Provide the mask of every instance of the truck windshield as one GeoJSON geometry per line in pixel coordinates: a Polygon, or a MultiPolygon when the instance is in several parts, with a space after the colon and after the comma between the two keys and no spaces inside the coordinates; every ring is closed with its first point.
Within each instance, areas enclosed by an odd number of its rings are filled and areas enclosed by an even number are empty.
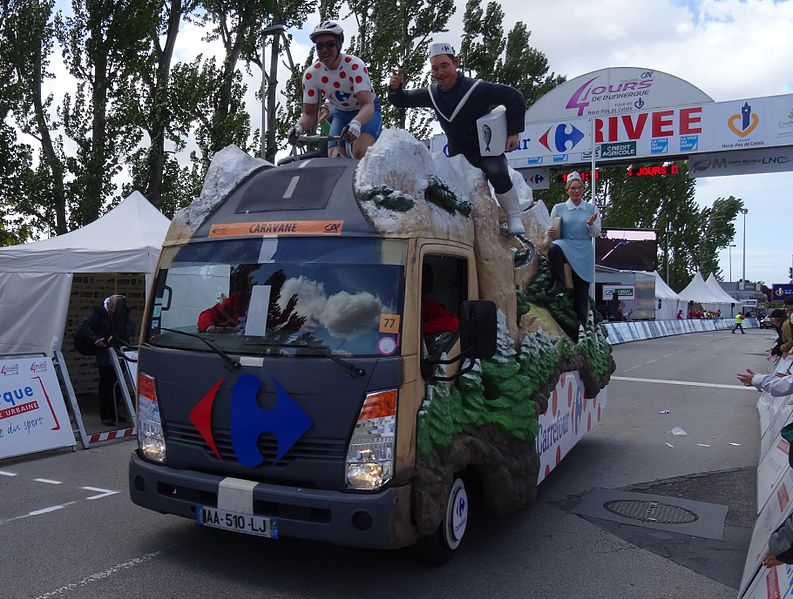
{"type": "Polygon", "coordinates": [[[177,334],[183,332],[207,339],[224,352],[248,355],[293,355],[316,357],[325,354],[353,356],[398,355],[404,283],[405,244],[399,240],[334,237],[330,238],[271,238],[202,242],[164,250],[158,273],[147,338],[151,345],[208,352],[208,346],[195,336],[177,334]]]}

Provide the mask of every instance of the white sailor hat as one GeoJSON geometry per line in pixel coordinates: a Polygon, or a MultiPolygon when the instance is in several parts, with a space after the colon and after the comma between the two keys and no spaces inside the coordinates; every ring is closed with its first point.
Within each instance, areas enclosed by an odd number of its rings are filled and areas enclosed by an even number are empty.
{"type": "Polygon", "coordinates": [[[454,48],[449,43],[442,42],[438,43],[432,43],[429,48],[429,57],[430,59],[436,56],[441,55],[449,55],[454,56],[455,54],[454,48]]]}
{"type": "Polygon", "coordinates": [[[565,183],[565,189],[574,181],[578,181],[583,184],[582,176],[576,171],[571,171],[567,176],[565,183]]]}

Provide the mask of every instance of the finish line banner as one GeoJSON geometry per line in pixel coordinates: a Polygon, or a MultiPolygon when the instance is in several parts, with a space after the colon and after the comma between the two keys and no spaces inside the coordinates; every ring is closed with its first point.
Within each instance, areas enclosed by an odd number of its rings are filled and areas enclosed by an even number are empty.
{"type": "Polygon", "coordinates": [[[52,361],[49,357],[0,359],[0,459],[74,445],[75,441],[69,418],[52,361]]]}

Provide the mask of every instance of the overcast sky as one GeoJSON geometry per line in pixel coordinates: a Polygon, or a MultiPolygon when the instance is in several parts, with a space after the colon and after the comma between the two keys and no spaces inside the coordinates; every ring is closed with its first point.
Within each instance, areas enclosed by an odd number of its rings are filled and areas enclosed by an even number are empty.
{"type": "MultiPolygon", "coordinates": [[[[662,71],[686,80],[717,101],[793,93],[793,0],[677,0],[596,0],[500,0],[505,13],[504,30],[508,32],[517,21],[523,21],[531,32],[530,43],[547,56],[551,70],[570,79],[598,69],[623,66],[662,71]]],[[[746,278],[770,283],[787,282],[788,267],[793,266],[793,173],[698,178],[696,198],[700,205],[709,205],[717,198],[732,195],[742,198],[748,211],[746,218],[746,278]]],[[[723,280],[737,280],[742,274],[743,219],[739,214],[730,269],[727,250],[720,252],[723,280]]],[[[206,53],[211,50],[200,38],[203,33],[187,23],[181,31],[175,60],[193,60],[198,46],[206,53]]],[[[309,43],[307,33],[318,22],[315,17],[301,31],[293,31],[295,38],[292,50],[297,64],[305,58],[309,43]]],[[[459,46],[465,0],[456,0],[457,11],[450,24],[450,32],[437,38],[459,46]]],[[[253,124],[260,127],[260,105],[252,102],[253,89],[249,93],[253,124]]],[[[259,74],[255,72],[251,87],[260,85],[259,74]]],[[[346,23],[348,33],[355,24],[346,23]]]]}

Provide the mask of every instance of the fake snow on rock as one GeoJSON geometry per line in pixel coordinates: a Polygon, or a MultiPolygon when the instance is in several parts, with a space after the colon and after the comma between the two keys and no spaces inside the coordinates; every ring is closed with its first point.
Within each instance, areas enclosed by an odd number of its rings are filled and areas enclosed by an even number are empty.
{"type": "MultiPolygon", "coordinates": [[[[425,200],[425,192],[432,181],[440,181],[453,192],[459,202],[471,202],[475,196],[485,196],[495,203],[489,186],[480,169],[473,166],[461,155],[450,158],[439,152],[431,153],[428,148],[403,129],[385,129],[377,141],[368,151],[357,167],[355,177],[355,191],[360,194],[385,186],[413,200],[416,204],[412,209],[402,212],[380,207],[371,202],[360,202],[361,208],[377,232],[393,234],[422,231],[438,235],[444,232],[451,239],[471,240],[474,233],[472,219],[458,212],[453,214],[425,200]]],[[[525,210],[533,205],[532,192],[520,174],[510,168],[510,176],[517,190],[521,205],[525,210]]]]}
{"type": "Polygon", "coordinates": [[[201,190],[200,196],[185,208],[177,212],[174,216],[167,240],[174,241],[172,237],[182,238],[186,235],[191,236],[201,225],[205,220],[210,212],[219,204],[246,178],[255,171],[264,168],[273,166],[270,162],[257,158],[253,158],[234,145],[229,145],[215,154],[212,159],[201,190]]]}

